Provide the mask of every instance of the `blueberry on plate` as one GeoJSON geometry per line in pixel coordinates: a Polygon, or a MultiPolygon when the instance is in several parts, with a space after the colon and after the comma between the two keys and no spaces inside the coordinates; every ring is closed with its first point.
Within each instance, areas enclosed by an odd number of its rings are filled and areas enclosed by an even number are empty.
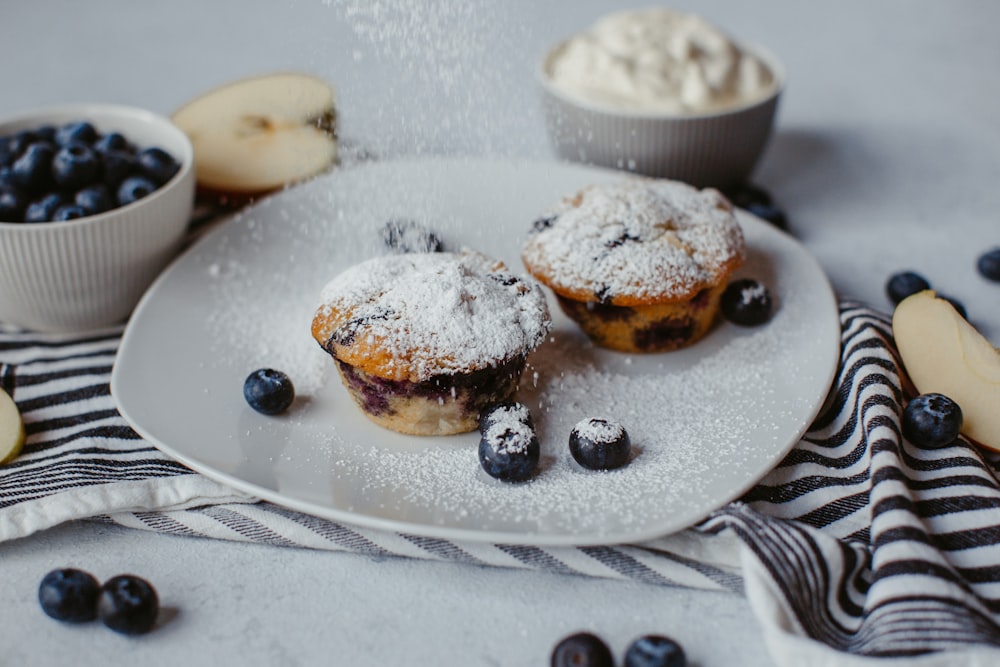
{"type": "Polygon", "coordinates": [[[26,198],[20,189],[11,185],[0,185],[0,221],[7,222],[19,222],[23,221],[23,215],[26,204],[26,198]]]}
{"type": "Polygon", "coordinates": [[[410,253],[418,253],[441,252],[443,248],[443,244],[439,237],[422,224],[412,220],[398,220],[394,219],[387,222],[383,228],[382,233],[383,242],[389,250],[399,254],[410,253]]]}
{"type": "Polygon", "coordinates": [[[101,589],[97,607],[97,614],[104,624],[111,629],[124,634],[133,635],[146,633],[154,627],[159,609],[158,593],[149,582],[134,575],[125,574],[113,577],[106,582],[101,589]]]}
{"type": "Polygon", "coordinates": [[[52,177],[56,185],[64,190],[71,191],[76,190],[95,181],[98,177],[101,165],[98,156],[89,146],[79,143],[72,143],[63,146],[56,152],[52,160],[51,167],[52,177]]]}
{"type": "Polygon", "coordinates": [[[534,423],[532,415],[528,407],[520,402],[512,401],[504,401],[496,404],[484,411],[480,417],[479,426],[480,432],[484,432],[490,426],[495,423],[502,420],[514,420],[525,424],[534,429],[534,423]]]}
{"type": "Polygon", "coordinates": [[[480,465],[487,474],[496,479],[507,482],[519,482],[529,479],[537,468],[540,458],[540,444],[532,426],[515,411],[504,416],[494,412],[494,420],[489,422],[482,431],[478,451],[480,465]]]}
{"type": "Polygon", "coordinates": [[[630,644],[625,653],[624,667],[686,667],[687,659],[682,647],[675,640],[659,635],[647,635],[637,639],[630,644]]]}
{"type": "Polygon", "coordinates": [[[770,293],[766,286],[756,280],[747,278],[734,281],[728,285],[721,297],[720,308],[723,315],[729,321],[742,326],[756,326],[765,323],[771,318],[773,303],[770,293]]]}
{"type": "Polygon", "coordinates": [[[132,203],[149,195],[157,189],[157,185],[147,178],[143,176],[130,176],[123,181],[117,188],[116,198],[119,205],[124,206],[132,203]]]}
{"type": "Polygon", "coordinates": [[[38,589],[38,600],[43,611],[49,616],[57,620],[77,623],[90,621],[96,619],[100,584],[91,574],[75,568],[64,568],[50,571],[43,578],[38,589]]]}
{"type": "Polygon", "coordinates": [[[55,141],[58,145],[63,146],[73,143],[78,143],[90,145],[97,139],[98,134],[94,126],[90,123],[86,121],[76,121],[64,125],[58,128],[55,133],[55,141]]]}
{"type": "Polygon", "coordinates": [[[51,192],[29,203],[24,212],[24,222],[31,223],[37,223],[51,221],[57,209],[66,203],[66,199],[61,193],[55,192],[51,192]]]}
{"type": "Polygon", "coordinates": [[[136,156],[136,161],[141,172],[159,186],[169,181],[180,170],[180,165],[169,153],[158,147],[150,147],[139,152],[136,156]]]}
{"type": "Polygon", "coordinates": [[[614,663],[610,649],[604,641],[592,633],[580,632],[569,636],[560,641],[552,651],[550,663],[550,667],[613,667],[614,663]]]}
{"type": "Polygon", "coordinates": [[[107,186],[102,183],[98,183],[87,186],[78,191],[74,196],[74,203],[84,209],[88,215],[94,215],[104,212],[113,208],[115,203],[110,191],[107,186]]]}
{"type": "Polygon", "coordinates": [[[577,423],[570,432],[569,447],[572,457],[583,467],[592,470],[608,470],[621,467],[628,463],[631,450],[631,442],[628,433],[620,423],[602,418],[588,418],[577,423]]]}
{"type": "Polygon", "coordinates": [[[983,253],[977,260],[977,271],[984,277],[991,281],[1000,282],[1000,247],[997,247],[983,253]]]}
{"type": "Polygon", "coordinates": [[[244,398],[251,408],[263,414],[272,415],[281,413],[288,409],[294,399],[295,393],[294,386],[289,376],[281,371],[269,368],[261,368],[250,373],[245,380],[243,387],[244,398]]]}
{"type": "Polygon", "coordinates": [[[922,448],[935,449],[950,445],[958,436],[964,420],[960,406],[949,397],[936,393],[929,393],[918,396],[910,401],[904,411],[902,421],[902,430],[905,437],[912,443],[922,448]]]}
{"type": "Polygon", "coordinates": [[[930,289],[930,284],[924,277],[917,273],[910,271],[905,271],[892,274],[886,284],[886,293],[893,304],[897,304],[907,297],[918,292],[930,289]]]}

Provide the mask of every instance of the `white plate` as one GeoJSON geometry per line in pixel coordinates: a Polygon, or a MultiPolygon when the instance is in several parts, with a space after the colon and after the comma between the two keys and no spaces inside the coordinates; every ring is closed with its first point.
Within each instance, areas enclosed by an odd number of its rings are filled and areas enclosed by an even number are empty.
{"type": "Polygon", "coordinates": [[[587,184],[621,178],[621,173],[563,164],[454,159],[376,163],[340,171],[269,198],[210,232],[167,270],[143,298],[127,327],[110,383],[121,414],[140,433],[168,455],[211,478],[285,506],[341,522],[441,538],[542,545],[623,543],[648,539],[687,527],[747,490],[788,453],[817,413],[830,387],[839,355],[839,323],[834,295],[820,267],[796,240],[741,212],[750,257],[738,275],[754,276],[770,286],[778,306],[773,320],[760,328],[741,328],[721,321],[703,341],[683,351],[654,355],[628,355],[594,348],[552,304],[554,327],[551,340],[530,357],[519,398],[533,409],[543,447],[540,473],[529,483],[510,485],[490,479],[478,468],[476,433],[442,438],[405,436],[376,427],[361,414],[342,387],[331,360],[310,337],[310,320],[321,288],[342,269],[383,251],[380,231],[389,218],[414,219],[431,227],[453,248],[463,244],[495,255],[520,271],[519,246],[533,220],[565,194],[587,184]],[[570,428],[581,419],[601,415],[621,420],[632,436],[635,458],[623,469],[599,474],[573,464],[566,444],[570,428]],[[243,402],[242,383],[249,371],[265,366],[286,370],[297,387],[297,398],[289,413],[275,418],[257,414],[243,402]]]}

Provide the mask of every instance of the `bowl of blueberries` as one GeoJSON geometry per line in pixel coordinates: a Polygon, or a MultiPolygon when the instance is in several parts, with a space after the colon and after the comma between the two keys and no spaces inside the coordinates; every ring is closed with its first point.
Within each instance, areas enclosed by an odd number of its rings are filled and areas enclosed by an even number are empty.
{"type": "Polygon", "coordinates": [[[74,104],[38,110],[0,119],[0,323],[42,332],[84,331],[123,323],[151,282],[180,249],[193,210],[195,187],[192,146],[187,136],[168,119],[144,109],[106,104],[74,104]]]}

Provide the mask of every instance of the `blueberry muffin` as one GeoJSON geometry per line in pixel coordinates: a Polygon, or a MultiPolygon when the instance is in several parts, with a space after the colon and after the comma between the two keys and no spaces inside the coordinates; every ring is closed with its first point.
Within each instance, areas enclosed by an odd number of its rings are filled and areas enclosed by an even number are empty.
{"type": "Polygon", "coordinates": [[[681,182],[659,179],[633,178],[616,183],[591,186],[565,198],[536,222],[522,250],[522,260],[529,273],[553,291],[562,310],[581,327],[596,345],[625,352],[663,352],[686,347],[703,337],[711,327],[730,274],[744,262],[746,253],[744,238],[729,201],[715,189],[699,190],[681,182]]]}
{"type": "Polygon", "coordinates": [[[378,425],[403,433],[418,435],[445,435],[476,430],[481,413],[488,407],[513,397],[528,354],[544,340],[551,323],[542,287],[509,271],[503,263],[475,251],[456,253],[420,253],[377,257],[350,268],[325,285],[312,324],[312,336],[334,358],[345,386],[365,414],[378,425]]]}

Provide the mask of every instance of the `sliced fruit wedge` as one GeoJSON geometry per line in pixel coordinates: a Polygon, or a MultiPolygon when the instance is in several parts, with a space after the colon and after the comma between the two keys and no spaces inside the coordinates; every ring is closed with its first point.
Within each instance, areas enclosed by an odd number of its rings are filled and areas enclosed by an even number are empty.
{"type": "Polygon", "coordinates": [[[336,118],[333,89],[328,83],[311,75],[299,73],[279,73],[241,80],[207,92],[177,110],[172,117],[173,122],[188,135],[193,145],[197,183],[201,191],[240,198],[266,193],[320,174],[337,160],[336,118]]]}
{"type": "Polygon", "coordinates": [[[16,405],[12,399],[7,393],[0,389],[0,465],[7,463],[14,459],[21,452],[25,439],[25,431],[22,418],[16,405]]]}

